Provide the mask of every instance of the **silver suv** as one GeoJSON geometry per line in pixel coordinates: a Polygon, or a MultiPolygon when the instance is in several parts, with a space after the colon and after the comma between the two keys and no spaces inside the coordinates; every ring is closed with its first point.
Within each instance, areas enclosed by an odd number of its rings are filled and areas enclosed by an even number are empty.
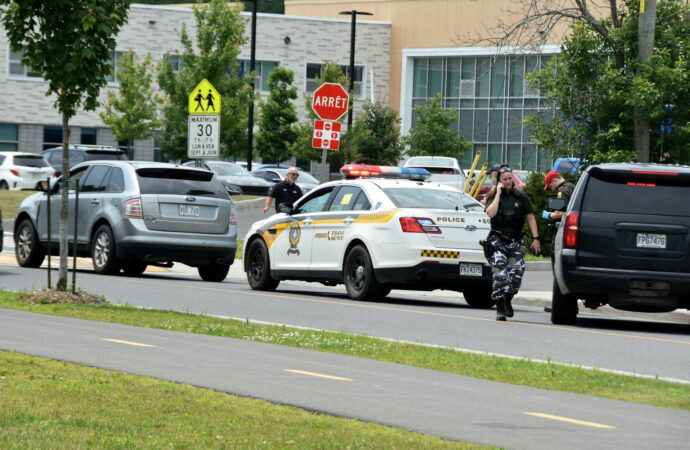
{"type": "MultiPolygon", "coordinates": [[[[68,201],[68,239],[72,253],[74,238],[74,211],[77,206],[77,252],[79,256],[91,256],[95,272],[103,274],[115,274],[121,270],[128,276],[140,275],[150,265],[169,267],[176,261],[198,268],[200,277],[207,281],[223,281],[235,259],[237,227],[236,211],[226,190],[211,171],[164,163],[129,161],[88,161],[71,168],[68,201]],[[79,186],[77,205],[75,186],[79,186]]],[[[20,206],[15,221],[14,231],[17,262],[24,267],[40,267],[48,251],[47,192],[40,192],[25,199],[20,206]]],[[[50,250],[53,255],[58,253],[60,205],[59,182],[50,193],[50,250]]]]}

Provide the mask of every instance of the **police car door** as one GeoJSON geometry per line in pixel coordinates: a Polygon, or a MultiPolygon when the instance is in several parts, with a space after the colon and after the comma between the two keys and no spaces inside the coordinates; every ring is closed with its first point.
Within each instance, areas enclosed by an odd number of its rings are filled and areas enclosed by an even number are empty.
{"type": "Polygon", "coordinates": [[[310,273],[312,277],[321,278],[339,278],[342,274],[342,265],[345,248],[349,240],[349,236],[353,227],[357,226],[354,222],[362,210],[369,209],[370,204],[362,189],[358,186],[342,185],[335,191],[328,207],[328,211],[322,214],[319,220],[315,220],[313,226],[314,233],[310,273]]]}
{"type": "Polygon", "coordinates": [[[313,222],[322,212],[326,206],[333,188],[330,187],[314,191],[297,203],[293,214],[286,217],[284,222],[280,224],[282,230],[271,247],[271,259],[273,263],[273,270],[284,276],[294,276],[300,278],[307,278],[312,252],[313,222]]]}

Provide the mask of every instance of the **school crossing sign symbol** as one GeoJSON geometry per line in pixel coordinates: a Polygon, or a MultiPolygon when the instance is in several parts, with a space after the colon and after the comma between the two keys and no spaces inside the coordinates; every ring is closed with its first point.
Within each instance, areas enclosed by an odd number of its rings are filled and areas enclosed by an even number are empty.
{"type": "Polygon", "coordinates": [[[221,100],[221,96],[217,90],[208,81],[203,79],[188,96],[188,152],[187,156],[190,158],[217,158],[219,155],[219,147],[221,100]]]}

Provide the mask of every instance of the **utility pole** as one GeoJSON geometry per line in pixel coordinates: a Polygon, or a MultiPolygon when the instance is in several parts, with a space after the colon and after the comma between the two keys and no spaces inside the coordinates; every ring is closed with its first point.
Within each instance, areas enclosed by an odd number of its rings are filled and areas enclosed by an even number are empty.
{"type": "Polygon", "coordinates": [[[347,124],[347,129],[348,133],[352,129],[354,102],[354,85],[355,53],[356,20],[357,15],[372,15],[374,14],[364,11],[351,10],[349,11],[343,11],[338,14],[345,15],[351,15],[351,27],[350,50],[349,76],[350,80],[349,87],[349,95],[350,101],[347,124]]]}
{"type": "MultiPolygon", "coordinates": [[[[654,47],[656,15],[656,6],[657,0],[640,0],[640,12],[638,26],[638,73],[643,65],[647,64],[653,53],[654,47]]],[[[634,144],[637,162],[650,163],[650,129],[648,117],[643,111],[636,109],[634,113],[634,144]]]]}
{"type": "MultiPolygon", "coordinates": [[[[250,103],[248,111],[247,154],[246,152],[247,168],[248,172],[252,170],[253,151],[253,138],[254,116],[254,101],[255,87],[254,78],[252,75],[251,79],[251,86],[252,90],[250,103]]],[[[250,73],[253,75],[255,68],[256,38],[257,5],[260,0],[253,0],[252,3],[251,38],[250,57],[250,73]]]]}

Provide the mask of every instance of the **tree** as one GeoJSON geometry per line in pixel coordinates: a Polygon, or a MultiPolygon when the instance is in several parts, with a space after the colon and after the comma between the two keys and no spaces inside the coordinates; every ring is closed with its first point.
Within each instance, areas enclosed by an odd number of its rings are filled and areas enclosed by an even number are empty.
{"type": "MultiPolygon", "coordinates": [[[[533,123],[542,123],[537,129],[536,139],[541,139],[548,150],[552,146],[560,151],[573,145],[594,152],[593,156],[602,160],[617,160],[630,158],[630,149],[644,147],[639,143],[640,129],[636,134],[633,113],[647,121],[652,131],[650,150],[653,155],[639,154],[638,160],[658,160],[659,152],[666,153],[669,143],[679,143],[679,137],[662,136],[657,132],[660,121],[673,121],[675,132],[687,128],[687,120],[676,121],[688,110],[681,110],[679,104],[684,102],[687,51],[688,4],[677,1],[659,2],[656,13],[655,54],[645,65],[638,62],[638,31],[640,0],[610,0],[606,2],[589,2],[581,0],[517,0],[512,6],[509,20],[500,22],[485,33],[489,37],[470,38],[470,42],[478,42],[499,47],[519,44],[528,49],[550,42],[558,41],[563,30],[570,26],[570,34],[562,45],[564,53],[548,70],[564,70],[568,63],[578,66],[567,69],[569,74],[577,77],[577,84],[564,77],[559,79],[567,82],[560,90],[570,92],[549,94],[557,108],[570,103],[564,110],[574,110],[572,114],[562,111],[555,121],[548,122],[554,129],[548,137],[540,133],[549,131],[541,118],[532,119],[533,123]],[[602,96],[610,94],[615,95],[611,107],[607,108],[602,96]],[[596,116],[590,113],[592,108],[602,108],[596,116]],[[673,105],[672,113],[663,109],[667,105],[673,105]],[[638,136],[636,145],[628,136],[638,136]],[[555,137],[559,129],[563,139],[555,137]],[[682,92],[672,93],[677,86],[682,92]]],[[[549,86],[558,88],[552,83],[535,80],[536,86],[548,93],[549,86]]],[[[678,153],[679,149],[675,147],[670,151],[678,153]]]]}
{"type": "Polygon", "coordinates": [[[271,73],[268,81],[270,93],[266,102],[261,105],[261,116],[259,120],[260,131],[257,135],[257,149],[263,159],[273,161],[277,164],[281,161],[287,160],[292,156],[291,149],[298,136],[294,126],[298,120],[293,102],[297,97],[297,89],[293,86],[294,74],[291,70],[281,67],[277,67],[271,73]]]}
{"type": "Polygon", "coordinates": [[[352,130],[346,134],[347,140],[344,144],[351,148],[351,152],[358,158],[366,158],[370,164],[381,165],[390,165],[397,166],[401,158],[403,147],[400,136],[399,125],[400,121],[396,112],[387,106],[368,103],[364,107],[364,113],[359,115],[356,119],[352,130]]]}
{"type": "Polygon", "coordinates": [[[133,140],[149,138],[154,131],[162,126],[162,122],[157,119],[157,107],[161,100],[152,88],[152,74],[150,70],[152,58],[150,54],[140,60],[130,51],[119,59],[119,65],[116,75],[119,85],[118,95],[112,91],[107,92],[107,101],[104,105],[104,111],[99,114],[104,123],[112,129],[113,133],[118,141],[128,141],[128,147],[133,149],[133,140]]]}
{"type": "Polygon", "coordinates": [[[562,45],[562,53],[545,69],[529,76],[529,81],[552,102],[557,112],[549,116],[534,117],[529,120],[534,127],[534,139],[557,156],[572,154],[583,155],[592,162],[635,160],[633,140],[634,111],[642,110],[649,119],[651,134],[651,160],[658,161],[665,155],[664,159],[680,163],[690,162],[690,88],[687,81],[690,77],[690,8],[681,2],[663,2],[658,5],[655,52],[648,65],[640,67],[636,64],[637,38],[637,11],[631,8],[629,15],[621,17],[619,27],[615,34],[618,50],[614,51],[609,42],[587,24],[575,24],[562,45]],[[617,52],[628,64],[619,68],[617,52]]]}
{"type": "Polygon", "coordinates": [[[448,156],[460,159],[463,154],[472,149],[472,144],[468,142],[454,130],[449,127],[457,121],[458,111],[445,109],[441,105],[442,97],[440,93],[428,100],[427,104],[415,107],[416,121],[408,136],[403,139],[403,143],[410,145],[409,156],[423,155],[438,156],[448,156]]]}
{"type": "Polygon", "coordinates": [[[244,23],[238,10],[230,9],[223,0],[212,0],[207,8],[195,8],[194,13],[197,25],[196,43],[194,45],[183,24],[180,34],[183,51],[179,56],[181,66],[178,72],[174,71],[170,57],[165,58],[159,69],[158,82],[165,95],[162,111],[164,124],[160,138],[161,149],[167,160],[181,160],[186,158],[188,123],[188,96],[203,79],[208,80],[222,96],[220,149],[221,156],[225,157],[242,154],[246,148],[247,112],[250,98],[254,94],[244,80],[239,77],[238,55],[240,47],[244,42],[244,23]]]}
{"type": "MultiPolygon", "coordinates": [[[[99,0],[63,1],[25,0],[20,1],[0,0],[0,6],[6,6],[0,12],[12,50],[17,51],[23,50],[22,63],[41,75],[49,84],[47,95],[56,95],[55,106],[62,115],[63,143],[62,171],[66,176],[69,172],[68,159],[69,121],[81,106],[85,110],[94,110],[98,104],[97,98],[102,87],[107,84],[107,77],[112,71],[110,63],[116,43],[115,38],[128,16],[130,0],[99,0]]],[[[60,259],[57,289],[67,290],[67,222],[68,215],[67,205],[68,191],[65,187],[61,193],[60,232],[59,245],[60,259]]],[[[63,187],[67,186],[68,176],[64,177],[63,187]]]]}

